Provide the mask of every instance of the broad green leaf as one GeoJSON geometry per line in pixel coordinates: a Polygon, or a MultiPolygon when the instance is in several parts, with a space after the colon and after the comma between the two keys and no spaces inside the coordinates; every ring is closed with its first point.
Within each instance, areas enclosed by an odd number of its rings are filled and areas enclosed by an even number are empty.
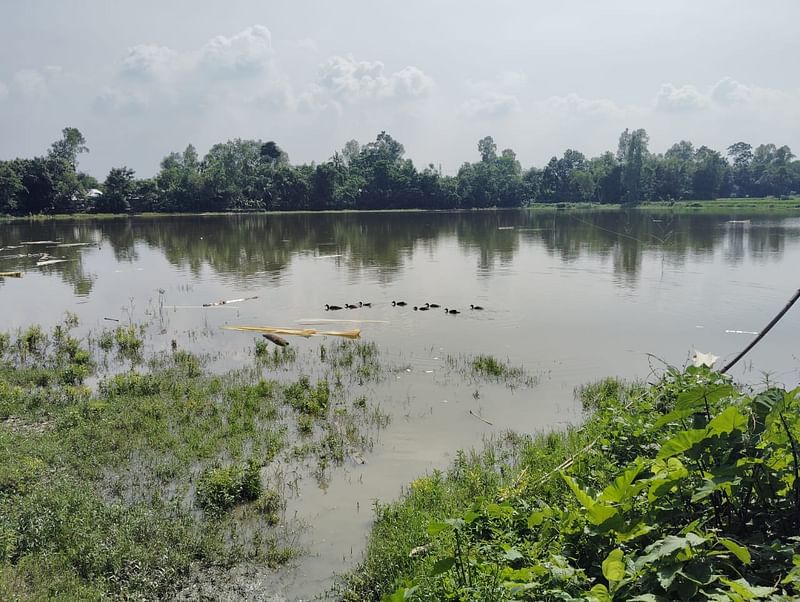
{"type": "Polygon", "coordinates": [[[452,528],[449,524],[441,522],[430,522],[427,527],[427,532],[429,536],[434,537],[443,531],[448,530],[452,528]]]}
{"type": "Polygon", "coordinates": [[[591,588],[589,594],[589,598],[598,602],[612,602],[612,598],[606,586],[602,584],[598,584],[591,588]]]}
{"type": "Polygon", "coordinates": [[[709,422],[707,429],[709,432],[717,435],[725,434],[729,434],[735,430],[744,431],[747,426],[747,419],[736,406],[729,406],[709,422]]]}
{"type": "Polygon", "coordinates": [[[416,590],[417,590],[418,586],[415,586],[410,588],[400,587],[394,592],[385,595],[381,598],[381,602],[404,602],[411,599],[416,590]]]}
{"type": "Polygon", "coordinates": [[[505,550],[503,554],[503,558],[511,562],[523,558],[523,555],[515,548],[508,546],[504,546],[505,550]]]}
{"type": "Polygon", "coordinates": [[[512,506],[508,504],[501,504],[491,503],[486,506],[486,512],[489,517],[494,518],[510,518],[513,514],[514,511],[512,506]]]}
{"type": "Polygon", "coordinates": [[[616,478],[613,483],[606,487],[600,495],[601,500],[617,503],[622,503],[636,496],[645,485],[641,483],[634,486],[634,482],[644,467],[644,463],[641,458],[637,458],[634,464],[627,469],[624,473],[616,478]]]}
{"type": "Polygon", "coordinates": [[[746,547],[742,546],[730,539],[724,538],[718,540],[743,563],[747,565],[751,564],[751,555],[746,547]]]}
{"type": "Polygon", "coordinates": [[[527,521],[529,529],[540,526],[544,521],[547,518],[551,517],[553,515],[552,508],[546,507],[541,510],[532,512],[529,516],[527,521]]]}
{"type": "Polygon", "coordinates": [[[444,522],[455,530],[458,531],[464,528],[466,523],[463,519],[459,518],[447,518],[444,522]]]}
{"type": "Polygon", "coordinates": [[[705,429],[692,429],[680,432],[663,444],[657,455],[657,459],[664,459],[687,452],[710,436],[705,429]]]}
{"type": "Polygon", "coordinates": [[[658,420],[655,424],[656,428],[675,422],[701,411],[705,411],[707,401],[711,407],[721,399],[738,395],[736,390],[731,384],[717,384],[706,387],[696,387],[683,392],[678,396],[673,410],[669,413],[658,420]]]}
{"type": "Polygon", "coordinates": [[[732,487],[737,486],[741,483],[742,478],[736,466],[732,465],[717,468],[711,473],[704,473],[705,478],[702,485],[697,489],[692,497],[692,502],[697,502],[709,496],[716,491],[722,490],[730,495],[732,487]]]}
{"type": "Polygon", "coordinates": [[[464,516],[464,520],[466,524],[470,524],[483,515],[481,513],[473,510],[469,510],[464,516]]]}
{"type": "Polygon", "coordinates": [[[775,588],[762,586],[756,586],[752,585],[744,578],[733,581],[722,577],[720,581],[729,586],[733,592],[739,595],[746,600],[761,599],[775,592],[775,588]]]}
{"type": "Polygon", "coordinates": [[[625,567],[623,561],[622,562],[624,555],[622,550],[618,548],[611,551],[602,563],[602,572],[604,577],[610,582],[614,582],[621,581],[625,575],[625,567]]]}
{"type": "Polygon", "coordinates": [[[580,488],[578,484],[570,477],[562,473],[562,476],[579,501],[586,511],[587,517],[592,524],[599,526],[618,513],[617,509],[611,506],[597,502],[590,496],[580,488]]]}
{"type": "Polygon", "coordinates": [[[666,592],[670,587],[683,564],[676,563],[663,566],[659,566],[656,574],[660,585],[666,592]]]}
{"type": "Polygon", "coordinates": [[[636,559],[636,565],[638,569],[646,565],[660,559],[671,555],[678,551],[682,551],[690,545],[689,540],[685,537],[681,537],[670,535],[652,544],[646,548],[647,554],[636,559]]]}
{"type": "Polygon", "coordinates": [[[652,531],[654,527],[644,521],[640,521],[632,526],[626,531],[617,531],[615,538],[618,544],[630,541],[646,534],[652,531]]]}
{"type": "Polygon", "coordinates": [[[433,566],[431,570],[431,576],[436,576],[444,573],[450,570],[454,566],[455,562],[455,557],[447,557],[438,560],[433,566]]]}
{"type": "Polygon", "coordinates": [[[718,575],[715,575],[710,565],[706,559],[701,557],[695,557],[688,562],[684,563],[679,573],[687,579],[698,585],[703,586],[708,585],[717,579],[718,575]]]}

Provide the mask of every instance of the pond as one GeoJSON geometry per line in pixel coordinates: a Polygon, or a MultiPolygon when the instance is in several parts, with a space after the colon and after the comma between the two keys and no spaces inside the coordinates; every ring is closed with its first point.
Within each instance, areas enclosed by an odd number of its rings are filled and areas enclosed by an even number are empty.
{"type": "MultiPolygon", "coordinates": [[[[253,358],[254,335],[222,329],[228,324],[361,331],[361,339],[375,343],[384,361],[395,367],[388,378],[369,387],[369,395],[392,418],[364,460],[343,465],[324,486],[306,477],[290,498],[287,514],[309,527],[301,537],[309,552],[296,566],[278,575],[280,593],[292,599],[313,596],[330,585],[333,573],[345,571],[358,561],[372,520],[372,502],[393,500],[411,479],[448,465],[457,450],[481,446],[482,440],[508,431],[535,432],[581,421],[581,409],[573,394],[575,386],[607,376],[647,379],[668,365],[684,366],[695,349],[720,356],[719,365],[739,352],[800,287],[800,217],[780,215],[726,215],[608,211],[582,212],[505,211],[344,213],[138,217],[98,220],[12,222],[0,225],[0,271],[24,271],[23,279],[0,279],[0,329],[8,331],[35,323],[52,327],[69,311],[77,315],[84,333],[127,322],[150,324],[146,344],[153,350],[167,350],[172,343],[212,357],[213,370],[237,369],[253,358]],[[524,378],[501,382],[471,378],[461,369],[481,354],[524,370],[524,378]],[[360,308],[326,312],[325,305],[360,304],[360,308]],[[211,307],[202,304],[245,299],[211,307]]],[[[794,387],[800,379],[800,308],[794,309],[732,373],[737,380],[755,385],[767,380],[794,387]]],[[[287,337],[301,358],[313,356],[328,337],[287,337]]],[[[265,573],[254,578],[275,590],[275,575],[265,573]]]]}

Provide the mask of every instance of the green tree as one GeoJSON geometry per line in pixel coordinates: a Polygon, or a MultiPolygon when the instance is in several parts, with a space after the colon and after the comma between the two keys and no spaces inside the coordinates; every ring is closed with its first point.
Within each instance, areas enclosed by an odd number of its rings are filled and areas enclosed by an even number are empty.
{"type": "Polygon", "coordinates": [[[648,149],[649,137],[644,129],[638,129],[631,132],[627,129],[620,136],[618,147],[617,156],[622,165],[622,202],[626,204],[635,204],[643,201],[643,167],[649,154],[648,149]]]}
{"type": "Polygon", "coordinates": [[[76,128],[72,127],[67,127],[62,130],[62,138],[52,144],[49,153],[50,158],[60,159],[68,162],[74,171],[77,167],[77,158],[79,154],[89,152],[85,139],[81,132],[76,128]]]}
{"type": "Polygon", "coordinates": [[[491,162],[495,160],[497,156],[496,153],[497,147],[492,137],[487,135],[478,142],[478,150],[481,157],[481,161],[485,163],[491,162]]]}
{"type": "Polygon", "coordinates": [[[130,211],[130,203],[135,189],[134,184],[134,176],[135,172],[132,169],[125,167],[111,169],[103,185],[104,190],[103,195],[97,198],[94,208],[96,212],[109,213],[126,213],[130,211]]]}
{"type": "Polygon", "coordinates": [[[23,190],[22,178],[15,168],[15,163],[7,161],[0,161],[0,214],[12,214],[17,211],[18,201],[18,196],[23,190]]]}

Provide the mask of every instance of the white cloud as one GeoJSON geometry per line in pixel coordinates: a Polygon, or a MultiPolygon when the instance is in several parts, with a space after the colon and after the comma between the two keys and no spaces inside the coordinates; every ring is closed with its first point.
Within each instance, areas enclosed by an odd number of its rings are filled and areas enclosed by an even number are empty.
{"type": "Polygon", "coordinates": [[[61,67],[55,66],[47,66],[40,70],[32,69],[25,69],[17,71],[12,77],[11,88],[13,92],[27,99],[31,99],[43,97],[46,93],[49,86],[59,78],[62,73],[61,67]]]}
{"type": "Polygon", "coordinates": [[[148,107],[149,103],[148,99],[144,94],[134,91],[124,91],[118,88],[113,88],[107,87],[95,98],[94,107],[99,113],[116,112],[131,114],[135,114],[145,111],[148,107]]]}
{"type": "Polygon", "coordinates": [[[714,85],[711,90],[710,97],[714,102],[723,106],[729,106],[749,103],[753,98],[754,94],[754,90],[729,77],[725,77],[714,85]]]}
{"type": "Polygon", "coordinates": [[[178,53],[170,48],[153,44],[142,44],[128,49],[128,53],[122,63],[121,70],[124,75],[132,77],[163,79],[169,77],[175,68],[178,58],[178,53]]]}
{"type": "Polygon", "coordinates": [[[661,87],[656,97],[656,109],[670,112],[676,112],[702,110],[708,107],[710,103],[709,98],[700,92],[693,85],[686,85],[677,87],[670,83],[664,83],[661,87]]]}
{"type": "Polygon", "coordinates": [[[502,118],[520,111],[520,103],[516,96],[506,94],[498,92],[489,92],[479,97],[467,100],[459,107],[459,113],[467,117],[480,118],[502,118]]]}
{"type": "Polygon", "coordinates": [[[384,64],[379,61],[358,61],[352,57],[333,56],[320,66],[319,74],[316,83],[308,89],[312,96],[329,95],[342,103],[353,103],[365,100],[384,99],[409,99],[424,96],[433,86],[433,80],[418,68],[409,66],[388,75],[384,73],[384,64]]]}
{"type": "Polygon", "coordinates": [[[568,93],[567,95],[561,96],[552,96],[546,99],[543,104],[545,109],[570,116],[607,117],[619,116],[622,111],[615,102],[609,99],[591,99],[582,97],[575,93],[568,93]]]}
{"type": "Polygon", "coordinates": [[[220,35],[210,40],[202,50],[202,62],[218,73],[230,76],[247,76],[257,74],[268,69],[274,56],[271,33],[269,29],[261,25],[254,25],[230,37],[220,35]]]}

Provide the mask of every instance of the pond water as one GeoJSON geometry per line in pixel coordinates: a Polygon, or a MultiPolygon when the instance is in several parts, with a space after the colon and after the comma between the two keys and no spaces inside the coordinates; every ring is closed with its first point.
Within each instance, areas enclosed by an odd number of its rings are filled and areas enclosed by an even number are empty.
{"type": "MultiPolygon", "coordinates": [[[[0,271],[25,271],[23,279],[0,279],[0,330],[33,325],[54,326],[68,310],[78,315],[84,332],[114,326],[105,318],[154,324],[146,343],[154,350],[168,349],[172,340],[193,351],[214,353],[214,370],[234,369],[253,358],[253,335],[222,330],[223,325],[262,325],[347,330],[360,327],[362,339],[376,342],[384,360],[402,368],[370,393],[393,418],[362,465],[345,465],[323,489],[307,478],[289,503],[289,513],[314,527],[303,536],[310,553],[294,569],[281,573],[279,590],[291,599],[311,596],[327,588],[335,571],[345,571],[358,561],[372,520],[371,501],[394,499],[410,479],[448,465],[457,449],[481,446],[482,439],[511,429],[529,433],[580,421],[582,412],[572,393],[576,386],[606,376],[646,379],[666,363],[683,366],[694,349],[720,356],[720,364],[738,353],[800,287],[800,217],[778,215],[659,214],[640,212],[540,212],[520,211],[424,212],[142,217],[102,220],[15,222],[0,225],[0,271]],[[447,358],[458,361],[483,353],[524,368],[538,380],[533,387],[474,382],[447,367],[447,358]],[[372,303],[369,307],[326,313],[325,304],[338,305],[372,303]],[[204,309],[203,303],[249,297],[258,298],[204,309]],[[412,309],[428,302],[442,307],[423,312],[412,309]],[[310,326],[316,320],[349,320],[310,326]],[[461,314],[445,315],[444,307],[458,309],[461,314]]],[[[757,384],[767,379],[793,387],[800,379],[800,308],[795,308],[732,373],[737,380],[757,384]]],[[[299,352],[313,353],[323,338],[290,339],[299,352]]],[[[265,587],[274,587],[275,576],[261,575],[265,587]]]]}

